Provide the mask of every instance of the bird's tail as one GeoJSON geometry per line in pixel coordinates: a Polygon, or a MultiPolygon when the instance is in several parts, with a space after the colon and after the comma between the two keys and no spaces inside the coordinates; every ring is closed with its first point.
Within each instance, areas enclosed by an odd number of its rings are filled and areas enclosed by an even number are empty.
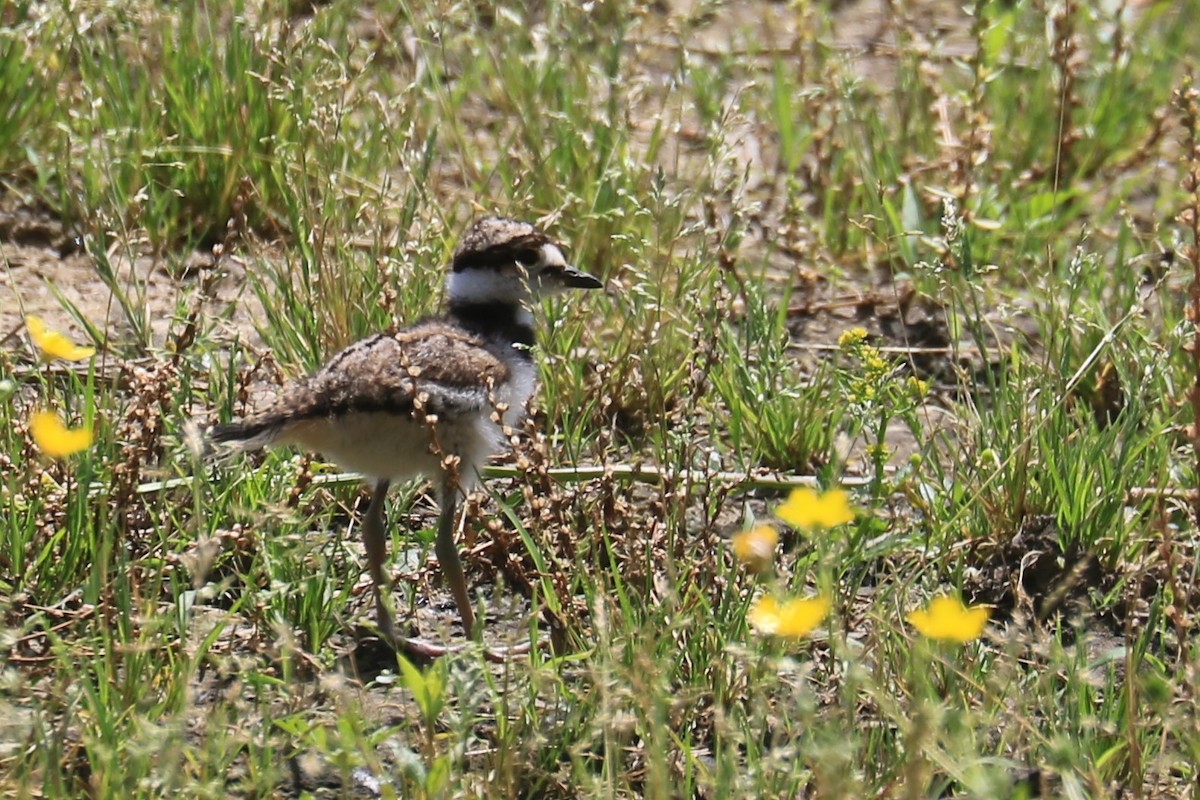
{"type": "Polygon", "coordinates": [[[219,451],[248,451],[263,448],[274,443],[283,427],[283,420],[271,417],[259,417],[231,423],[206,426],[194,421],[187,422],[185,426],[185,440],[189,449],[196,457],[206,458],[219,451]]]}
{"type": "Polygon", "coordinates": [[[253,450],[268,446],[276,440],[283,426],[283,420],[275,417],[260,417],[231,423],[215,425],[207,429],[205,438],[212,444],[218,445],[227,444],[239,450],[253,450]]]}

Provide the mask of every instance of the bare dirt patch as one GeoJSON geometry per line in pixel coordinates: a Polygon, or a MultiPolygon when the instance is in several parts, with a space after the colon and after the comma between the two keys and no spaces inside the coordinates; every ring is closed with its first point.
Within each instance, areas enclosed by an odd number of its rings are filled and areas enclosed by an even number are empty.
{"type": "Polygon", "coordinates": [[[130,256],[139,247],[110,248],[105,257],[113,273],[107,278],[95,259],[84,247],[82,240],[48,210],[21,205],[10,198],[0,200],[0,334],[10,337],[22,330],[26,314],[40,316],[53,328],[65,332],[76,342],[91,338],[75,317],[75,312],[102,335],[101,347],[128,341],[132,327],[118,296],[131,297],[135,309],[144,309],[148,317],[151,349],[164,348],[178,312],[187,309],[200,288],[201,280],[217,271],[216,279],[205,282],[213,314],[227,320],[229,330],[251,345],[262,344],[255,325],[262,312],[256,297],[247,290],[245,264],[235,256],[217,260],[211,252],[197,252],[161,257],[146,254],[130,256]]]}

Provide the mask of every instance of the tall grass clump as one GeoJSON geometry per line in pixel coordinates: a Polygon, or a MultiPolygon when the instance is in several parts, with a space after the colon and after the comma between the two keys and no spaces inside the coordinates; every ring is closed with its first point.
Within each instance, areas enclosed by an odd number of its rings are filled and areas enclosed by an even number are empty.
{"type": "Polygon", "coordinates": [[[100,6],[93,15],[68,16],[65,33],[77,55],[67,89],[77,97],[76,112],[69,117],[63,162],[61,211],[84,222],[86,230],[106,244],[111,236],[125,236],[142,229],[156,248],[223,241],[231,221],[279,234],[287,194],[293,190],[290,144],[307,109],[287,104],[280,74],[297,66],[284,29],[266,20],[253,20],[241,3],[216,16],[188,3],[175,14],[148,7],[100,6]]]}

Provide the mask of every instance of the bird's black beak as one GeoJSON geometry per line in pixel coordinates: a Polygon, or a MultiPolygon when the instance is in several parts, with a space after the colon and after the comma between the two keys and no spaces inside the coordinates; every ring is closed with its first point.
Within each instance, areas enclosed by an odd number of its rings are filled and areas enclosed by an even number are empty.
{"type": "Polygon", "coordinates": [[[604,287],[602,281],[590,274],[570,266],[566,266],[559,269],[543,271],[543,279],[548,278],[566,288],[587,289],[595,289],[604,287]]]}

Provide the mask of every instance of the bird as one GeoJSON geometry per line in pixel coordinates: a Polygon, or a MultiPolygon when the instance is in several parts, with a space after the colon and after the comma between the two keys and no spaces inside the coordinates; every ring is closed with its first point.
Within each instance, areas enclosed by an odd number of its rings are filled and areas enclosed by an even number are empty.
{"type": "Polygon", "coordinates": [[[208,428],[209,442],[243,451],[289,445],[318,453],[344,468],[361,474],[373,491],[360,527],[374,593],[377,626],[384,638],[395,640],[387,602],[385,498],[392,483],[423,476],[435,484],[440,509],[434,552],[454,598],[468,639],[476,636],[474,612],[454,538],[458,500],[478,484],[480,467],[507,445],[505,430],[520,424],[535,386],[533,305],[539,298],[604,286],[598,278],[569,264],[560,245],[530,223],[491,215],[477,220],[465,231],[450,261],[445,284],[445,311],[389,333],[376,333],[347,346],[312,374],[285,384],[266,405],[239,420],[208,428]]]}

